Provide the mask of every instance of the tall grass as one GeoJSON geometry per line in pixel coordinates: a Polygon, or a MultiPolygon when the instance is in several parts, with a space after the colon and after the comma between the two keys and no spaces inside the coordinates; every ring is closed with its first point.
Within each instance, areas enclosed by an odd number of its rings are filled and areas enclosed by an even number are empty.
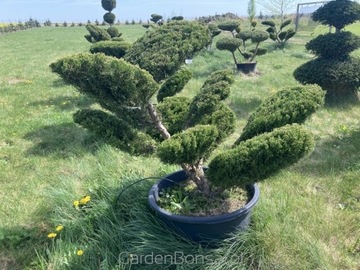
{"type": "MultiPolygon", "coordinates": [[[[80,107],[92,106],[93,101],[78,94],[74,88],[66,85],[48,69],[49,64],[66,55],[88,51],[90,45],[83,36],[87,33],[85,27],[44,27],[0,36],[0,50],[3,54],[0,70],[0,269],[273,269],[360,269],[360,154],[360,109],[359,104],[328,106],[317,112],[305,125],[316,137],[316,146],[312,155],[261,184],[261,198],[253,214],[252,225],[247,232],[233,235],[216,247],[209,248],[192,243],[167,230],[156,218],[147,205],[147,191],[155,179],[144,180],[133,185],[138,179],[164,175],[178,168],[162,164],[156,157],[131,156],[112,147],[73,123],[72,114],[80,107]],[[93,198],[86,209],[75,209],[72,202],[88,194],[93,198]],[[46,236],[60,224],[65,227],[54,240],[46,236]],[[75,253],[79,250],[85,251],[81,257],[75,253]],[[157,256],[159,264],[150,260],[157,256]]],[[[219,149],[227,148],[237,138],[249,115],[263,100],[283,87],[297,84],[292,75],[294,68],[314,57],[305,51],[304,44],[314,36],[327,30],[319,27],[313,33],[302,31],[282,50],[276,50],[273,43],[267,42],[269,53],[258,58],[258,75],[247,77],[238,74],[228,103],[237,114],[237,131],[219,149]]],[[[205,78],[213,71],[232,66],[231,54],[213,49],[199,54],[188,67],[195,74],[185,89],[183,95],[195,95],[205,78]]],[[[124,38],[132,42],[146,30],[138,25],[128,25],[120,28],[124,38]]]]}

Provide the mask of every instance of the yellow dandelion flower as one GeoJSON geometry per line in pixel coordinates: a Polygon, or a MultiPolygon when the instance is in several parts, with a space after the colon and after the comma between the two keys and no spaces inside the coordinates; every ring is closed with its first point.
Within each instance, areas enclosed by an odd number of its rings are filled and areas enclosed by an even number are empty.
{"type": "Polygon", "coordinates": [[[75,200],[73,203],[74,207],[78,207],[80,203],[78,200],[75,200]]]}
{"type": "Polygon", "coordinates": [[[49,238],[54,238],[58,235],[55,233],[50,233],[46,236],[49,238]]]}
{"type": "Polygon", "coordinates": [[[58,226],[57,226],[55,230],[58,232],[61,232],[59,231],[63,230],[64,226],[60,225],[58,226]]]}
{"type": "Polygon", "coordinates": [[[87,204],[91,199],[91,196],[85,196],[78,202],[82,205],[83,205],[87,204]]]}
{"type": "Polygon", "coordinates": [[[75,253],[79,256],[82,256],[84,253],[84,251],[80,249],[81,250],[79,250],[75,253]]]}

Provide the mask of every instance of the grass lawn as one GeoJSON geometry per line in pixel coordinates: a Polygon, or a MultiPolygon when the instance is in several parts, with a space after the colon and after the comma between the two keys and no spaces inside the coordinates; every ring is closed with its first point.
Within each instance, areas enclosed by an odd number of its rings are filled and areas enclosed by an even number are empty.
{"type": "MultiPolygon", "coordinates": [[[[91,100],[81,95],[72,87],[67,85],[49,69],[49,64],[64,56],[88,51],[91,44],[85,40],[86,27],[43,27],[0,35],[1,64],[0,74],[0,269],[227,269],[360,269],[360,104],[341,104],[321,108],[304,126],[315,134],[316,144],[313,154],[261,184],[260,200],[254,211],[251,228],[243,234],[235,234],[216,248],[207,248],[189,242],[170,232],[160,224],[147,205],[147,192],[155,179],[144,180],[132,186],[139,179],[164,175],[179,168],[163,164],[155,157],[132,156],[108,145],[102,140],[76,125],[72,120],[72,115],[77,109],[94,105],[91,100]],[[86,195],[92,196],[87,208],[77,210],[72,203],[86,195]],[[57,232],[56,239],[47,238],[50,232],[57,232]],[[65,226],[59,233],[54,229],[59,225],[65,226]]],[[[292,75],[296,67],[314,57],[304,49],[305,43],[315,36],[327,31],[327,27],[317,27],[313,32],[300,31],[283,50],[276,50],[271,42],[265,43],[270,53],[257,58],[260,75],[246,77],[237,74],[228,103],[237,114],[237,130],[219,149],[228,148],[241,132],[249,115],[263,100],[283,87],[297,85],[292,75]]],[[[214,45],[212,50],[200,53],[188,67],[194,73],[194,77],[185,88],[183,95],[194,95],[210,72],[233,66],[231,53],[216,50],[214,45]]],[[[132,43],[147,30],[138,25],[127,25],[120,28],[125,39],[132,43]]],[[[360,34],[360,24],[349,26],[350,31],[360,34]]],[[[360,51],[353,53],[360,56],[360,51]]]]}

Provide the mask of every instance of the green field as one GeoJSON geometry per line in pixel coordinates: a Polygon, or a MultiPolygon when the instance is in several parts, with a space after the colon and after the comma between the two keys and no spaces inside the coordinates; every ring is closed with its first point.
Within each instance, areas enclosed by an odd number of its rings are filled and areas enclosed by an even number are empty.
{"type": "MultiPolygon", "coordinates": [[[[205,248],[183,240],[163,227],[148,209],[147,202],[147,190],[156,179],[148,180],[129,186],[141,178],[164,175],[179,168],[161,163],[156,157],[132,156],[108,145],[104,141],[73,123],[72,114],[79,108],[94,106],[93,101],[81,95],[72,87],[67,85],[49,69],[49,64],[64,56],[89,50],[90,45],[83,36],[88,33],[84,27],[44,27],[0,35],[1,66],[0,75],[0,269],[251,269],[360,269],[360,103],[324,106],[304,125],[315,134],[316,146],[312,155],[260,185],[262,195],[253,215],[253,224],[246,233],[235,235],[218,248],[205,248]],[[158,265],[133,260],[133,265],[128,264],[130,253],[134,258],[147,255],[178,255],[177,261],[167,261],[158,265]],[[90,207],[83,212],[73,208],[73,202],[86,195],[91,195],[90,207]],[[47,235],[58,225],[65,226],[55,239],[49,239],[47,235]],[[84,252],[83,256],[76,255],[79,250],[84,252]],[[129,187],[119,196],[125,187],[129,187]]],[[[219,149],[229,148],[240,133],[249,115],[263,100],[283,87],[298,84],[291,74],[296,67],[314,57],[305,50],[304,44],[316,35],[327,32],[327,27],[317,27],[313,32],[300,31],[283,50],[276,50],[271,42],[264,43],[270,53],[257,58],[259,74],[247,77],[237,74],[228,103],[237,114],[237,130],[219,149]]],[[[181,95],[195,95],[210,72],[231,67],[233,61],[229,53],[216,50],[214,45],[212,50],[201,52],[188,67],[195,74],[181,95]]],[[[127,25],[120,28],[126,41],[133,42],[147,30],[138,25],[127,25]]],[[[360,35],[360,24],[347,27],[352,31],[360,35]]],[[[353,54],[360,56],[360,50],[353,54]]]]}

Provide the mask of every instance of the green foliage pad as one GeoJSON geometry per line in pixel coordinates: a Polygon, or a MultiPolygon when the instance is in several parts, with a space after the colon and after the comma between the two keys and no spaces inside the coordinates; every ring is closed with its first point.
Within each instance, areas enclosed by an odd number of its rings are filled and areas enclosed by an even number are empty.
{"type": "Polygon", "coordinates": [[[263,180],[287,166],[296,162],[314,148],[312,135],[297,124],[292,124],[276,129],[269,133],[265,133],[243,142],[242,142],[233,149],[218,155],[209,163],[209,168],[206,174],[210,182],[218,187],[228,188],[236,186],[241,186],[263,180]]]}

